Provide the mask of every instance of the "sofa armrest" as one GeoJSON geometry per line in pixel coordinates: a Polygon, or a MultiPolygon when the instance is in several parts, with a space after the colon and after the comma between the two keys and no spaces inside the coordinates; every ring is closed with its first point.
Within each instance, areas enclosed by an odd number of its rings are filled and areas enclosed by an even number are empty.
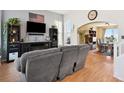
{"type": "Polygon", "coordinates": [[[21,65],[20,58],[17,59],[16,58],[14,62],[16,66],[16,68],[20,73],[21,71],[21,65]]]}

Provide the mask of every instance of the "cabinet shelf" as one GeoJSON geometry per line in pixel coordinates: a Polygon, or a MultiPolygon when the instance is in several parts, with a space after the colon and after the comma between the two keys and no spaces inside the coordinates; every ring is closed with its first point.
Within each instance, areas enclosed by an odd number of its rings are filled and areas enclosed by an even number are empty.
{"type": "Polygon", "coordinates": [[[49,31],[50,40],[53,41],[51,43],[51,47],[58,47],[58,29],[56,28],[50,28],[49,31]]]}
{"type": "Polygon", "coordinates": [[[9,62],[14,60],[15,59],[17,59],[15,58],[19,56],[19,52],[20,48],[19,46],[20,36],[20,25],[9,25],[8,23],[6,30],[7,32],[5,36],[4,33],[2,33],[3,35],[2,47],[4,47],[3,51],[4,49],[4,53],[2,55],[2,60],[6,60],[6,62],[9,62]],[[13,60],[12,59],[13,57],[13,60]]]}

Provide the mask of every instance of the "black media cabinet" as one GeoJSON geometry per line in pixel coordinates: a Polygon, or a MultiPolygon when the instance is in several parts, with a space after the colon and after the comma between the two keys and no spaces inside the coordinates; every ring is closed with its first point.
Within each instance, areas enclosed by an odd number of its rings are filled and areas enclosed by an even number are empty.
{"type": "Polygon", "coordinates": [[[46,41],[42,42],[23,42],[13,43],[9,43],[8,48],[7,54],[5,62],[13,62],[16,58],[21,57],[21,56],[23,53],[35,50],[38,50],[51,48],[51,41],[46,41]]]}
{"type": "Polygon", "coordinates": [[[23,53],[35,50],[46,49],[51,48],[51,41],[46,41],[42,42],[20,42],[20,51],[19,55],[21,56],[23,53]]]}

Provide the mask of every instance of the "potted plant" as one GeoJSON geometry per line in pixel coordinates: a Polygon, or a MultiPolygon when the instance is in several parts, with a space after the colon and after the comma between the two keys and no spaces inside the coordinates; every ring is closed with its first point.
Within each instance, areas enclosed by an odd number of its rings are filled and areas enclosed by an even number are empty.
{"type": "Polygon", "coordinates": [[[9,18],[8,21],[3,24],[3,34],[6,33],[8,23],[10,25],[20,25],[20,21],[19,18],[9,18]]]}
{"type": "Polygon", "coordinates": [[[7,22],[7,24],[14,25],[20,25],[20,21],[19,18],[9,18],[7,22]]]}

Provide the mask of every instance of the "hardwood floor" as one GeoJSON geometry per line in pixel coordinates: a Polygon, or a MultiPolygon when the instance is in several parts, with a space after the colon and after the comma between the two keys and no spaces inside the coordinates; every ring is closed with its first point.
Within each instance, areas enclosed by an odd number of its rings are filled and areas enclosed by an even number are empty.
{"type": "MultiPolygon", "coordinates": [[[[107,56],[107,57],[100,54],[101,53],[97,53],[94,51],[90,51],[87,57],[86,64],[85,63],[85,68],[82,69],[76,72],[71,75],[66,77],[62,82],[117,82],[120,80],[117,80],[117,79],[113,77],[113,59],[111,57],[107,56]]],[[[0,67],[0,82],[13,82],[22,80],[20,78],[21,74],[16,70],[14,63],[10,63],[8,64],[2,64],[0,67]]]]}
{"type": "Polygon", "coordinates": [[[20,73],[16,70],[15,65],[13,62],[11,63],[5,63],[0,65],[0,82],[15,82],[20,80],[20,73]]]}
{"type": "Polygon", "coordinates": [[[86,64],[85,63],[85,68],[82,69],[78,71],[72,75],[71,75],[67,77],[63,80],[61,81],[66,82],[73,82],[71,81],[76,82],[116,82],[120,81],[118,80],[117,79],[113,77],[113,61],[112,57],[108,56],[105,56],[99,53],[93,53],[96,51],[90,51],[87,57],[86,64]]]}

